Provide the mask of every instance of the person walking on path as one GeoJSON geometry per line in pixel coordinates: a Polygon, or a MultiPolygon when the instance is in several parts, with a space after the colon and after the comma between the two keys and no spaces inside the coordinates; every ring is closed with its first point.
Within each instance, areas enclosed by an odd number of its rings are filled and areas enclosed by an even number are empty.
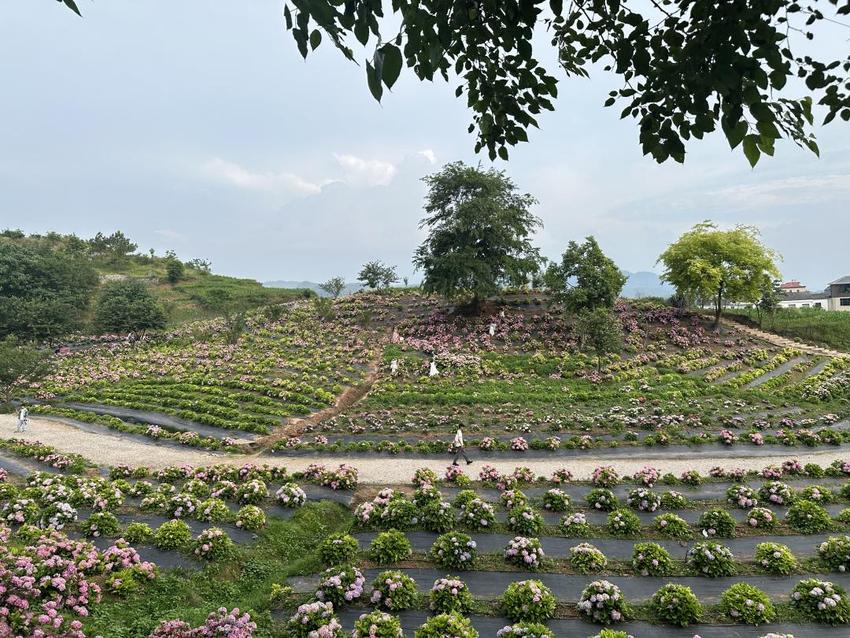
{"type": "Polygon", "coordinates": [[[20,408],[18,415],[18,419],[17,423],[16,432],[21,433],[26,432],[28,424],[28,410],[25,405],[20,408]]]}
{"type": "Polygon", "coordinates": [[[461,428],[459,427],[456,433],[452,444],[452,448],[454,453],[454,457],[452,465],[458,466],[458,457],[462,455],[468,465],[472,463],[472,461],[465,452],[463,434],[461,428]]]}

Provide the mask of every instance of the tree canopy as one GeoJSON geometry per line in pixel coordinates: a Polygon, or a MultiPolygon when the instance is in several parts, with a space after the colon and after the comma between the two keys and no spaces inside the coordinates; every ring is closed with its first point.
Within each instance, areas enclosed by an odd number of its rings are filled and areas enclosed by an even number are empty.
{"type": "Polygon", "coordinates": [[[422,178],[428,186],[425,207],[426,214],[419,226],[428,229],[428,236],[415,253],[413,260],[415,267],[424,271],[423,289],[427,292],[436,292],[450,299],[469,295],[475,303],[487,296],[498,292],[505,283],[524,281],[539,268],[540,258],[537,249],[531,245],[530,236],[542,224],[529,210],[537,201],[529,194],[520,194],[512,180],[501,171],[470,167],[460,161],[446,165],[440,172],[422,178]]]}
{"type": "Polygon", "coordinates": [[[50,355],[49,351],[34,345],[20,342],[15,336],[8,336],[0,341],[0,406],[10,400],[16,383],[20,380],[25,380],[31,383],[38,380],[47,374],[50,369],[50,355]]]}
{"type": "Polygon", "coordinates": [[[166,324],[165,312],[143,282],[133,280],[111,282],[103,286],[98,296],[95,312],[95,325],[103,332],[126,333],[132,331],[143,332],[147,330],[164,328],[166,324]]]}
{"type": "Polygon", "coordinates": [[[661,163],[669,158],[684,162],[686,143],[721,128],[732,148],[740,146],[753,166],[762,154],[773,155],[775,140],[785,138],[818,153],[813,134],[813,101],[824,107],[825,121],[850,118],[850,59],[818,59],[808,41],[826,38],[826,21],[850,14],[850,0],[728,0],[580,0],[566,4],[561,0],[394,0],[390,3],[379,0],[284,0],[284,20],[304,58],[327,40],[350,60],[355,60],[357,43],[367,49],[366,82],[376,100],[393,87],[405,67],[421,81],[458,78],[457,97],[464,95],[474,117],[468,131],[477,133],[476,149],[507,159],[508,147],[527,140],[527,132],[542,111],[554,110],[558,81],[539,60],[554,56],[565,75],[583,77],[599,67],[616,77],[605,106],[620,105],[620,118],[631,117],[637,120],[641,149],[661,163]],[[540,46],[544,30],[553,51],[540,46]]]}
{"type": "Polygon", "coordinates": [[[358,276],[358,280],[366,286],[372,289],[387,288],[398,281],[398,276],[396,272],[396,266],[389,266],[380,261],[376,260],[365,263],[358,276]]]}
{"type": "Polygon", "coordinates": [[[623,337],[622,330],[619,320],[609,308],[601,307],[590,309],[584,309],[578,315],[575,325],[575,329],[579,339],[580,349],[592,352],[596,355],[597,372],[601,370],[603,359],[608,354],[619,352],[623,346],[623,337]]]}
{"type": "Polygon", "coordinates": [[[776,265],[778,254],[761,243],[757,229],[750,226],[738,226],[730,230],[721,230],[712,222],[703,222],[696,225],[668,248],[659,258],[665,269],[661,279],[669,282],[684,296],[701,300],[713,299],[715,310],[715,328],[719,325],[724,301],[738,301],[757,302],[765,286],[780,274],[776,265]]]}
{"type": "Polygon", "coordinates": [[[59,337],[80,328],[89,305],[90,296],[98,284],[98,277],[93,267],[83,258],[68,252],[54,251],[47,244],[26,242],[13,237],[0,237],[0,339],[13,334],[25,340],[59,337]]]}
{"type": "Polygon", "coordinates": [[[589,236],[581,246],[574,241],[570,241],[560,263],[552,264],[546,272],[546,282],[555,300],[561,303],[569,310],[574,312],[587,309],[604,308],[612,308],[624,285],[628,279],[611,259],[604,254],[593,236],[589,236]]]}

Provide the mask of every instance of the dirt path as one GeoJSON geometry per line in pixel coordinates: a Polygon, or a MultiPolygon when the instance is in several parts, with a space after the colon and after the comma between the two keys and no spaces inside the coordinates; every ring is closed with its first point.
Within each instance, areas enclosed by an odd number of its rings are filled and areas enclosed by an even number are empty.
{"type": "MultiPolygon", "coordinates": [[[[263,457],[209,452],[188,448],[184,450],[127,439],[118,434],[85,432],[63,423],[36,418],[30,418],[30,428],[25,438],[15,434],[15,420],[13,415],[0,415],[0,438],[23,438],[48,444],[63,452],[79,454],[96,463],[103,466],[126,465],[159,468],[171,465],[205,465],[217,463],[240,465],[247,462],[266,463],[273,466],[285,466],[295,472],[312,463],[320,463],[330,466],[348,462],[359,469],[361,483],[385,485],[408,483],[416,468],[427,467],[441,473],[449,463],[448,456],[445,460],[381,457],[352,459],[342,456],[263,457]]],[[[848,453],[828,448],[824,452],[788,453],[755,458],[748,456],[745,447],[733,448],[724,456],[693,459],[643,460],[638,449],[628,460],[589,456],[567,461],[538,459],[486,462],[502,472],[510,472],[518,465],[527,466],[540,475],[549,476],[555,469],[566,467],[578,478],[589,478],[594,468],[600,465],[610,465],[623,475],[632,474],[648,463],[666,472],[677,474],[689,469],[696,469],[704,474],[717,465],[759,470],[770,464],[780,463],[789,458],[796,458],[803,463],[811,462],[826,465],[837,459],[844,459],[848,453]]],[[[483,463],[479,461],[468,467],[467,474],[475,478],[483,463]]]]}
{"type": "Polygon", "coordinates": [[[845,357],[850,356],[850,354],[830,349],[795,341],[777,334],[764,331],[739,323],[728,320],[723,320],[724,324],[748,335],[768,342],[780,347],[785,348],[792,347],[806,353],[823,356],[836,357],[845,357]]]}

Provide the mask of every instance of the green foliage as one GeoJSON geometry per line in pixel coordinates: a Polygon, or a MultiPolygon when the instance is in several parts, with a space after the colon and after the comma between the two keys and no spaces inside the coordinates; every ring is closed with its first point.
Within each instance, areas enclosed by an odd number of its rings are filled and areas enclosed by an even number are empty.
{"type": "Polygon", "coordinates": [[[725,590],[721,595],[719,608],[721,612],[735,622],[757,625],[765,624],[772,621],[776,615],[774,607],[767,595],[757,588],[746,583],[736,583],[725,590]]]}
{"type": "Polygon", "coordinates": [[[498,638],[556,638],[554,633],[547,627],[543,624],[539,623],[519,623],[501,629],[498,633],[498,638]]]}
{"type": "Polygon", "coordinates": [[[827,581],[811,578],[800,581],[795,587],[791,595],[792,606],[800,610],[808,620],[831,625],[850,623],[850,602],[844,589],[840,586],[827,581]]]}
{"type": "Polygon", "coordinates": [[[757,544],[755,554],[755,560],[759,567],[771,574],[776,575],[788,575],[797,568],[797,561],[790,549],[786,546],[778,543],[767,542],[757,544]]]}
{"type": "Polygon", "coordinates": [[[386,289],[398,281],[398,276],[396,272],[396,266],[389,266],[378,260],[365,263],[358,275],[358,280],[370,289],[386,289]]]}
{"type": "Polygon", "coordinates": [[[682,627],[697,623],[702,613],[702,605],[689,587],[676,584],[667,584],[654,593],[650,602],[650,608],[654,616],[660,621],[682,627]]]}
{"type": "Polygon", "coordinates": [[[319,555],[322,563],[329,566],[346,564],[353,562],[359,551],[359,543],[355,538],[347,534],[334,534],[325,539],[319,547],[319,555]]]}
{"type": "Polygon", "coordinates": [[[94,323],[100,331],[117,333],[140,332],[164,328],[166,324],[165,312],[143,282],[131,280],[108,282],[100,289],[95,309],[94,323]]]}
{"type": "Polygon", "coordinates": [[[643,576],[664,576],[668,574],[672,567],[672,560],[668,551],[658,544],[651,542],[635,543],[633,548],[632,565],[635,572],[643,576]]]}
{"type": "Polygon", "coordinates": [[[720,509],[710,509],[702,513],[698,522],[698,527],[707,534],[708,537],[718,537],[729,538],[734,537],[735,533],[736,521],[727,510],[720,509]]]}
{"type": "Polygon", "coordinates": [[[586,501],[589,507],[601,511],[611,511],[617,508],[618,502],[617,498],[610,489],[604,488],[594,488],[587,493],[586,497],[586,501]]]}
{"type": "Polygon", "coordinates": [[[500,610],[511,622],[544,622],[554,615],[556,604],[555,598],[551,591],[541,582],[537,580],[527,580],[510,583],[502,596],[500,610]]]}
{"type": "Polygon", "coordinates": [[[608,514],[606,526],[609,532],[614,535],[619,536],[632,536],[639,535],[641,530],[641,522],[639,517],[633,511],[626,509],[617,509],[608,514]]]}
{"type": "Polygon", "coordinates": [[[339,296],[345,288],[346,284],[344,278],[338,276],[330,279],[324,283],[320,284],[320,288],[334,299],[338,298],[339,296]]]}
{"type": "Polygon", "coordinates": [[[429,189],[426,197],[425,216],[419,226],[428,229],[428,236],[413,256],[413,264],[424,272],[423,291],[437,293],[449,299],[471,297],[474,304],[490,295],[496,294],[508,282],[523,286],[540,265],[538,251],[531,246],[530,237],[541,222],[528,211],[537,201],[529,194],[519,194],[513,181],[502,172],[492,169],[485,171],[456,162],[446,165],[441,171],[423,178],[429,189]]]}
{"type": "Polygon", "coordinates": [[[11,399],[17,382],[35,383],[48,374],[51,369],[51,363],[48,351],[38,346],[22,343],[14,336],[10,335],[0,340],[0,406],[11,399]]]}
{"type": "Polygon", "coordinates": [[[547,286],[552,293],[553,299],[563,304],[566,309],[573,312],[603,308],[611,309],[628,279],[611,259],[604,254],[593,236],[589,236],[581,246],[574,241],[570,241],[566,250],[563,254],[560,264],[552,264],[547,270],[545,278],[547,286]]]}
{"type": "Polygon", "coordinates": [[[537,536],[540,532],[543,526],[543,520],[539,513],[535,511],[532,507],[525,505],[518,505],[508,512],[507,524],[509,529],[515,533],[525,536],[537,536]]]}
{"type": "Polygon", "coordinates": [[[430,555],[434,562],[445,569],[464,570],[471,569],[475,564],[477,557],[476,543],[466,534],[459,532],[449,532],[437,537],[430,551],[430,555]]]}
{"type": "Polygon", "coordinates": [[[28,239],[14,239],[0,236],[0,339],[13,335],[26,340],[58,338],[82,327],[92,293],[98,283],[98,277],[94,269],[83,256],[54,250],[45,242],[28,239]]]}
{"type": "MultiPolygon", "coordinates": [[[[841,350],[850,351],[850,313],[840,312],[829,312],[822,309],[804,308],[779,308],[774,313],[763,315],[761,319],[763,329],[767,330],[792,339],[800,339],[807,342],[814,343],[841,350]]],[[[732,315],[742,315],[754,320],[759,321],[759,316],[755,309],[735,309],[727,311],[732,315]]]]}
{"type": "Polygon", "coordinates": [[[83,525],[85,533],[88,537],[114,536],[118,531],[120,526],[117,517],[110,512],[93,512],[83,525]]]}
{"type": "Polygon", "coordinates": [[[474,599],[466,583],[450,575],[436,580],[430,592],[430,609],[438,614],[456,612],[460,614],[468,614],[474,607],[474,599]]]}
{"type": "Polygon", "coordinates": [[[678,292],[687,297],[714,301],[716,326],[719,322],[725,300],[757,302],[764,282],[780,276],[775,262],[778,256],[775,252],[762,244],[754,227],[739,226],[725,232],[710,222],[702,222],[683,235],[660,256],[658,261],[664,265],[663,280],[675,286],[678,292]]]}
{"type": "Polygon", "coordinates": [[[832,526],[832,522],[828,512],[821,506],[810,501],[802,500],[798,500],[791,505],[786,515],[786,523],[793,529],[804,534],[810,534],[821,533],[829,530],[832,526]]]}
{"type": "Polygon", "coordinates": [[[600,307],[595,309],[582,311],[578,316],[575,325],[575,329],[579,339],[581,349],[593,352],[596,356],[597,368],[600,369],[605,355],[618,352],[623,348],[623,336],[619,321],[610,310],[600,307]]]}
{"type": "Polygon", "coordinates": [[[694,572],[699,575],[713,578],[736,575],[736,564],[732,552],[722,544],[714,542],[700,542],[693,545],[688,551],[686,557],[686,565],[694,572]]]}
{"type": "Polygon", "coordinates": [[[398,530],[393,529],[379,533],[372,542],[370,546],[369,555],[372,560],[379,564],[391,564],[408,558],[412,552],[412,548],[410,542],[404,533],[398,530]]]}
{"type": "Polygon", "coordinates": [[[607,564],[607,560],[603,552],[590,543],[582,543],[571,548],[569,557],[570,565],[578,572],[582,574],[588,574],[597,573],[603,570],[607,564]]]}
{"type": "Polygon", "coordinates": [[[179,520],[171,520],[161,524],[154,534],[154,545],[159,548],[165,550],[175,550],[184,549],[188,547],[192,539],[191,531],[185,521],[179,520]]]}
{"type": "Polygon", "coordinates": [[[667,513],[655,517],[654,522],[655,529],[663,535],[672,538],[680,540],[688,540],[694,535],[688,523],[684,519],[677,515],[672,513],[667,513]]]}
{"type": "Polygon", "coordinates": [[[166,279],[170,284],[175,284],[184,278],[185,272],[184,264],[174,255],[170,254],[166,259],[165,265],[166,279]]]}
{"type": "Polygon", "coordinates": [[[790,2],[717,4],[709,0],[664,0],[659,2],[567,3],[557,0],[539,2],[469,4],[463,0],[452,0],[427,9],[395,2],[386,20],[384,3],[357,4],[318,0],[284,3],[284,22],[304,58],[324,41],[332,43],[348,60],[354,60],[353,39],[365,46],[374,42],[374,54],[365,62],[367,86],[377,101],[394,85],[404,67],[422,82],[458,75],[457,98],[463,95],[474,116],[468,131],[477,133],[475,151],[486,149],[490,158],[508,159],[508,147],[528,140],[527,129],[538,126],[537,116],[544,110],[553,110],[558,81],[537,60],[555,58],[568,76],[587,77],[593,67],[616,75],[605,106],[621,105],[620,116],[636,118],[642,151],[658,161],[685,161],[685,143],[721,129],[731,148],[739,147],[753,166],[762,154],[773,155],[776,139],[787,138],[817,154],[812,106],[814,99],[825,107],[825,123],[835,118],[850,119],[846,69],[838,59],[793,55],[792,30],[828,38],[831,31],[825,22],[850,12],[843,0],[799,4],[790,2]],[[545,29],[554,53],[533,36],[545,29]]]}
{"type": "Polygon", "coordinates": [[[392,615],[381,611],[374,611],[369,613],[361,615],[355,622],[352,634],[352,638],[398,638],[403,635],[401,626],[398,617],[392,615]]]}
{"type": "Polygon", "coordinates": [[[127,526],[123,532],[122,537],[132,545],[151,543],[155,534],[148,523],[134,522],[127,526]]]}
{"type": "Polygon", "coordinates": [[[415,581],[408,575],[400,571],[384,571],[377,576],[372,585],[372,592],[369,601],[376,606],[391,611],[401,611],[415,607],[418,600],[418,595],[415,581]]]}
{"type": "Polygon", "coordinates": [[[832,570],[842,572],[846,572],[850,564],[850,536],[845,535],[843,536],[832,536],[818,546],[818,554],[822,562],[832,570]]]}
{"type": "Polygon", "coordinates": [[[414,638],[444,638],[449,635],[455,638],[478,638],[478,633],[473,627],[469,619],[455,612],[449,614],[444,613],[431,617],[421,626],[415,631],[414,638]]]}

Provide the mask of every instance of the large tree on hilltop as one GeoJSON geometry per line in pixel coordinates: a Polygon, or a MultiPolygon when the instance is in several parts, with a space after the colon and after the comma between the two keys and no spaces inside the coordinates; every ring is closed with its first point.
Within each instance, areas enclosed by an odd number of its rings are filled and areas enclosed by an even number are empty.
{"type": "Polygon", "coordinates": [[[428,230],[428,236],[415,253],[413,260],[415,267],[424,271],[423,290],[438,293],[449,299],[469,296],[475,309],[480,300],[499,291],[505,283],[524,281],[539,268],[540,258],[537,249],[532,246],[530,237],[542,223],[529,210],[537,201],[529,194],[520,194],[512,180],[502,172],[494,169],[484,170],[455,161],[438,172],[423,178],[428,187],[425,206],[426,215],[419,226],[428,230]]]}
{"type": "Polygon", "coordinates": [[[147,330],[165,328],[167,315],[143,282],[128,279],[128,280],[112,282],[104,285],[99,294],[95,310],[95,325],[100,331],[123,333],[132,331],[143,332],[147,330]]]}
{"type": "Polygon", "coordinates": [[[554,263],[547,269],[545,279],[554,299],[573,312],[598,308],[612,308],[626,282],[627,278],[611,259],[604,254],[593,236],[589,236],[581,246],[574,241],[570,241],[560,263],[554,263]]]}
{"type": "Polygon", "coordinates": [[[775,262],[779,255],[761,243],[757,229],[750,226],[738,226],[730,230],[720,230],[712,222],[704,222],[696,225],[668,248],[657,260],[666,267],[661,279],[676,287],[677,291],[687,297],[713,300],[715,311],[715,328],[719,327],[724,301],[754,302],[759,301],[765,282],[780,276],[775,262]]]}

